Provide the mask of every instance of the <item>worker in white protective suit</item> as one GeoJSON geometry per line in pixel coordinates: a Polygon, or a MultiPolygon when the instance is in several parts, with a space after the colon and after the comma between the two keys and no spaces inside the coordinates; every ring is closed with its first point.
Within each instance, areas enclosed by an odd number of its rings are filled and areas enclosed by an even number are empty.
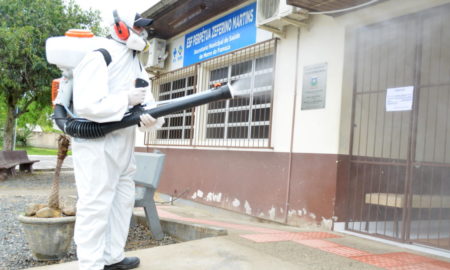
{"type": "MultiPolygon", "coordinates": [[[[139,257],[124,258],[124,250],[134,203],[135,190],[133,176],[136,168],[133,155],[135,144],[135,126],[111,132],[102,138],[92,139],[73,138],[73,158],[78,197],[74,240],[77,246],[77,253],[80,270],[121,269],[131,269],[139,266],[139,257]]],[[[74,70],[74,89],[73,93],[74,113],[79,117],[101,123],[121,120],[129,109],[140,103],[149,104],[153,99],[149,88],[136,88],[134,83],[137,78],[148,80],[148,75],[139,59],[148,47],[144,27],[149,25],[153,20],[143,18],[136,12],[114,11],[114,21],[111,26],[111,39],[104,39],[98,47],[106,50],[112,59],[108,66],[103,55],[98,51],[89,52],[74,70]]],[[[148,114],[141,115],[140,130],[148,131],[162,125],[163,119],[154,119],[148,114]]]]}

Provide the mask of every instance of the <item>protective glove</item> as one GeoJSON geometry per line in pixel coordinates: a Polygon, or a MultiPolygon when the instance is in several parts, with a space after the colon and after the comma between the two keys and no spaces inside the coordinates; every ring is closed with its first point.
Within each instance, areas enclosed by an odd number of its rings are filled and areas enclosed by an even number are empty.
{"type": "Polygon", "coordinates": [[[147,113],[140,115],[140,120],[139,129],[144,132],[147,131],[147,132],[150,131],[156,127],[158,121],[149,114],[147,113]]]}
{"type": "Polygon", "coordinates": [[[144,101],[147,89],[148,88],[142,87],[137,88],[133,87],[128,92],[128,104],[131,106],[135,106],[135,105],[143,103],[144,101]]]}

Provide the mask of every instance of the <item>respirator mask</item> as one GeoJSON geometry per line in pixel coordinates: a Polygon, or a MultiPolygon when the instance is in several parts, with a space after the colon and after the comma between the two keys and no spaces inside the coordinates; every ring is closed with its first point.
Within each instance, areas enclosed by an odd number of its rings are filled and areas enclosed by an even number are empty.
{"type": "Polygon", "coordinates": [[[112,26],[112,36],[118,41],[125,44],[129,49],[140,52],[148,50],[148,44],[147,39],[149,33],[143,28],[151,24],[153,20],[144,18],[138,13],[134,13],[124,12],[123,20],[120,18],[117,10],[113,10],[113,18],[114,20],[112,26]],[[133,29],[133,27],[138,27],[143,30],[138,33],[138,32],[133,29]]]}
{"type": "Polygon", "coordinates": [[[126,46],[130,49],[140,52],[148,50],[148,45],[149,47],[147,40],[148,34],[146,30],[145,29],[139,34],[132,29],[130,29],[130,34],[127,40],[126,41],[126,46]]]}

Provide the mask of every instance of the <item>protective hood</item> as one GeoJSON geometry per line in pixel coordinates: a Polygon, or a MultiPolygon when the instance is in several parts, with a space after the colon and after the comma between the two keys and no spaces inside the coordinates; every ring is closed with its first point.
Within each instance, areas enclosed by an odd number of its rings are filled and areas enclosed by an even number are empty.
{"type": "Polygon", "coordinates": [[[110,26],[109,28],[111,36],[116,41],[126,45],[129,49],[137,51],[142,51],[148,47],[147,39],[148,35],[145,29],[139,34],[133,30],[133,25],[135,24],[135,20],[138,19],[138,23],[144,21],[149,24],[151,23],[151,19],[144,19],[135,11],[127,11],[121,10],[117,11],[120,21],[124,22],[128,28],[130,34],[127,40],[123,40],[119,38],[114,28],[115,26],[115,20],[113,15],[111,15],[109,20],[110,26]]]}

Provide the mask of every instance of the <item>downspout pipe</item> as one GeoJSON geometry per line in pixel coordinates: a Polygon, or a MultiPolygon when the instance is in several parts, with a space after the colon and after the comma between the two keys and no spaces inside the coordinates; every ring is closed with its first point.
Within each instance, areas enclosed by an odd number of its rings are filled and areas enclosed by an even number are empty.
{"type": "Polygon", "coordinates": [[[284,212],[285,214],[284,219],[284,223],[287,224],[288,220],[288,216],[290,197],[290,190],[292,177],[293,157],[293,150],[295,130],[296,115],[297,103],[297,96],[298,78],[300,47],[300,43],[301,29],[299,28],[297,32],[296,52],[295,73],[294,83],[293,114],[291,126],[291,133],[290,148],[288,162],[288,171],[286,191],[287,197],[286,195],[286,200],[284,212]]]}

